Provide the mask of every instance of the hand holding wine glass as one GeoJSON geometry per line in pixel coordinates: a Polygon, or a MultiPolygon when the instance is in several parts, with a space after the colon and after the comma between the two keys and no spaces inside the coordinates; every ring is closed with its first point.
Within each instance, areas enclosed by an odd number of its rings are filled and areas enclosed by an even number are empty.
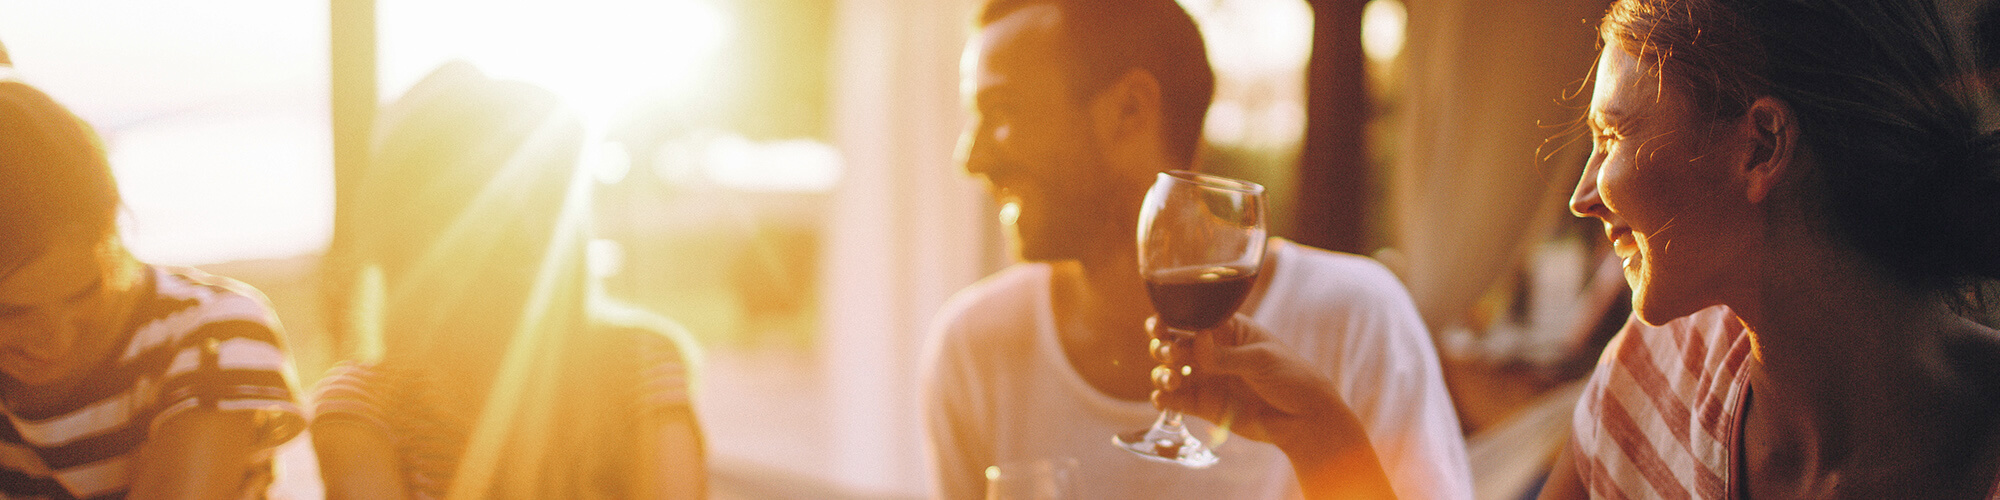
{"type": "Polygon", "coordinates": [[[1149,320],[1149,333],[1167,347],[1155,350],[1155,358],[1164,366],[1190,366],[1192,377],[1173,372],[1157,381],[1153,399],[1157,406],[1217,422],[1230,422],[1229,430],[1248,439],[1284,445],[1292,438],[1325,429],[1327,422],[1351,416],[1334,383],[1249,318],[1239,314],[1198,337],[1175,343],[1168,327],[1149,320]]]}
{"type": "MultiPolygon", "coordinates": [[[[1179,339],[1192,337],[1227,320],[1249,294],[1263,257],[1266,240],[1263,187],[1254,183],[1188,171],[1161,172],[1142,203],[1137,234],[1139,268],[1160,321],[1179,339]]],[[[1115,444],[1140,456],[1200,468],[1217,463],[1213,449],[1188,433],[1177,411],[1163,410],[1151,428],[1114,435],[1115,444]]]]}
{"type": "Polygon", "coordinates": [[[1151,336],[1167,347],[1153,352],[1163,366],[1189,366],[1191,371],[1171,371],[1157,380],[1153,400],[1157,408],[1180,411],[1221,424],[1242,437],[1275,445],[1288,457],[1308,498],[1394,498],[1387,476],[1360,420],[1344,400],[1335,383],[1247,316],[1239,314],[1195,338],[1171,343],[1178,335],[1156,320],[1147,322],[1151,336]]]}

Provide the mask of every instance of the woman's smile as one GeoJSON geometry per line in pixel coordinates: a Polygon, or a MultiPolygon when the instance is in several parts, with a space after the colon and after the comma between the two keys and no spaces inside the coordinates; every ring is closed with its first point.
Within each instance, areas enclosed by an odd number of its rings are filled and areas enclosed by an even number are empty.
{"type": "Polygon", "coordinates": [[[1608,241],[1612,242],[1614,252],[1620,257],[1625,268],[1630,269],[1634,263],[1634,257],[1638,256],[1639,246],[1633,233],[1628,227],[1607,224],[1605,230],[1608,241]]]}

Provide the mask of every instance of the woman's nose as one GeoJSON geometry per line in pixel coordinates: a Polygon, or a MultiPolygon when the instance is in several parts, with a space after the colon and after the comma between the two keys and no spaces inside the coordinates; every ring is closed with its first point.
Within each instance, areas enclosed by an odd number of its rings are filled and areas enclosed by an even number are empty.
{"type": "Polygon", "coordinates": [[[1605,209],[1597,189],[1597,177],[1600,162],[1592,161],[1583,172],[1569,202],[1569,208],[1576,217],[1602,217],[1605,209]]]}

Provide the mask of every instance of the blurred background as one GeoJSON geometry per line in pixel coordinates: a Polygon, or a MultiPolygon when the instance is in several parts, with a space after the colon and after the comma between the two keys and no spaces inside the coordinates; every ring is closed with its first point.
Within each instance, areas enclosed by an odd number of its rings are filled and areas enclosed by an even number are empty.
{"type": "MultiPolygon", "coordinates": [[[[612,295],[665,313],[687,326],[702,343],[697,398],[718,498],[918,498],[928,492],[915,394],[917,358],[930,317],[951,293],[1008,263],[989,199],[952,159],[965,115],[957,71],[977,0],[396,0],[270,1],[0,0],[0,33],[23,79],[42,87],[94,125],[105,140],[127,205],[123,237],[143,261],[197,266],[252,283],[275,301],[307,387],[347,346],[328,333],[316,275],[319,255],[335,236],[342,190],[365,157],[373,111],[444,60],[467,59],[492,75],[548,86],[583,111],[597,140],[584,155],[600,183],[591,265],[612,295]]],[[[1218,80],[1202,168],[1264,183],[1272,189],[1274,233],[1316,246],[1375,256],[1404,278],[1437,339],[1472,448],[1482,496],[1509,497],[1537,479],[1538,469],[1562,439],[1574,380],[1588,369],[1605,331],[1625,316],[1617,272],[1603,273],[1598,228],[1569,217],[1562,204],[1590,147],[1577,130],[1604,0],[1180,0],[1203,27],[1218,80]]],[[[310,470],[309,454],[293,452],[295,470],[310,470]]]]}

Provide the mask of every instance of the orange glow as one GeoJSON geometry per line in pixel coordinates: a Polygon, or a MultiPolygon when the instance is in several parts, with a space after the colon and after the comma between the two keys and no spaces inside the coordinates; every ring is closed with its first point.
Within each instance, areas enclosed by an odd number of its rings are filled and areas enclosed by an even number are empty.
{"type": "Polygon", "coordinates": [[[496,78],[522,80],[551,89],[578,109],[593,129],[602,130],[618,111],[640,95],[657,92],[683,99],[691,97],[703,87],[702,76],[712,70],[713,56],[730,41],[733,23],[725,13],[706,0],[581,0],[577,1],[521,0],[483,1],[478,0],[408,1],[388,0],[379,4],[380,57],[383,95],[395,95],[442,60],[465,59],[496,78]]]}

